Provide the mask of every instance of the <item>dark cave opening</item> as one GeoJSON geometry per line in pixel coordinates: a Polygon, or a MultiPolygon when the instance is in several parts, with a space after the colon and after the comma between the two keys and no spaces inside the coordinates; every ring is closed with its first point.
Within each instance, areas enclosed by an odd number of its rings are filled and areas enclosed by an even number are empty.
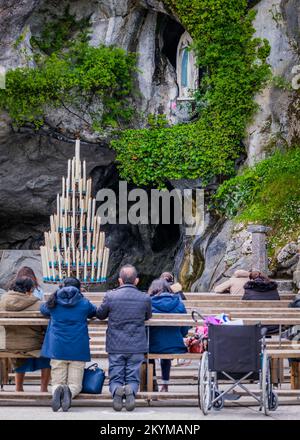
{"type": "Polygon", "coordinates": [[[184,27],[178,22],[164,15],[161,19],[161,34],[163,43],[161,51],[168,59],[174,68],[175,70],[176,68],[177,49],[180,38],[185,31],[184,27]]]}

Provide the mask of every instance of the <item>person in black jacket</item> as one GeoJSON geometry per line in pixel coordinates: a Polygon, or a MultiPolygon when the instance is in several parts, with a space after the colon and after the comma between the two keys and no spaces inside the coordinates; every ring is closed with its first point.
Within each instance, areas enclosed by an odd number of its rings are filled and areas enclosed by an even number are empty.
{"type": "MultiPolygon", "coordinates": [[[[277,283],[271,280],[265,275],[258,271],[251,271],[249,277],[250,280],[244,285],[245,292],[241,300],[261,301],[259,300],[281,300],[277,288],[277,283]]],[[[267,325],[267,335],[277,334],[280,328],[276,325],[267,325]]]]}
{"type": "Polygon", "coordinates": [[[250,280],[244,285],[245,292],[241,300],[250,300],[254,301],[259,300],[281,300],[277,288],[277,283],[271,280],[265,275],[258,271],[251,271],[249,277],[250,280]]]}
{"type": "Polygon", "coordinates": [[[119,275],[119,288],[106,293],[102,304],[97,311],[97,317],[101,320],[108,318],[108,326],[106,336],[106,350],[109,355],[109,367],[110,391],[113,397],[113,408],[117,411],[121,411],[123,406],[123,401],[125,398],[125,407],[128,411],[132,411],[135,407],[135,396],[138,390],[140,381],[140,368],[144,358],[144,354],[148,351],[146,334],[145,321],[151,318],[152,314],[151,299],[147,294],[142,292],[136,287],[139,281],[136,269],[130,265],[126,265],[121,268],[119,275]]]}

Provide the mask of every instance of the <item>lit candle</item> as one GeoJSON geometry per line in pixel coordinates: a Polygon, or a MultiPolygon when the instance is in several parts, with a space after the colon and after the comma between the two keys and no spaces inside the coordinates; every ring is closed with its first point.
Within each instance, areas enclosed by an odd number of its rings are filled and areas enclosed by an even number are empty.
{"type": "Polygon", "coordinates": [[[85,249],[84,256],[84,281],[87,281],[87,252],[85,249]]]}
{"type": "Polygon", "coordinates": [[[77,181],[79,178],[79,174],[80,156],[80,140],[78,139],[76,139],[75,146],[75,162],[76,166],[75,169],[76,173],[75,175],[77,181]]]}
{"type": "Polygon", "coordinates": [[[57,211],[58,221],[60,225],[60,198],[58,193],[57,196],[57,211]]]}
{"type": "Polygon", "coordinates": [[[61,258],[60,251],[57,252],[58,261],[59,277],[59,281],[62,281],[62,277],[61,262],[61,258]]]}
{"type": "Polygon", "coordinates": [[[82,264],[83,262],[83,254],[84,250],[83,245],[83,233],[81,228],[80,231],[80,260],[82,264]]]}
{"type": "Polygon", "coordinates": [[[65,198],[65,177],[62,177],[62,197],[65,198]]]}
{"type": "Polygon", "coordinates": [[[74,176],[74,159],[73,157],[71,164],[71,179],[70,183],[71,185],[71,189],[73,192],[74,176]]]}
{"type": "Polygon", "coordinates": [[[67,248],[67,259],[66,257],[67,263],[67,276],[70,277],[70,272],[71,268],[70,265],[71,267],[70,262],[70,248],[67,248]]]}
{"type": "Polygon", "coordinates": [[[49,280],[50,278],[50,272],[48,256],[47,252],[47,248],[45,245],[43,248],[43,256],[45,271],[45,280],[49,280]]]}
{"type": "Polygon", "coordinates": [[[72,188],[73,196],[76,190],[76,183],[75,185],[76,179],[76,174],[75,176],[76,171],[75,167],[76,165],[75,160],[75,156],[72,161],[72,188]]]}
{"type": "Polygon", "coordinates": [[[94,198],[92,201],[92,206],[91,221],[91,229],[94,229],[94,225],[95,213],[95,205],[96,201],[94,198]]]}
{"type": "Polygon", "coordinates": [[[96,251],[96,256],[98,253],[98,244],[99,240],[100,226],[100,222],[99,224],[100,217],[96,216],[96,227],[95,242],[94,246],[96,251]]]}
{"type": "Polygon", "coordinates": [[[83,190],[86,191],[86,162],[84,159],[83,164],[83,190]]]}
{"type": "Polygon", "coordinates": [[[54,250],[52,246],[51,245],[50,256],[51,254],[52,268],[52,275],[51,280],[54,281],[55,281],[55,261],[54,250]]]}
{"type": "Polygon", "coordinates": [[[88,204],[87,217],[87,221],[86,228],[87,226],[87,231],[90,231],[91,214],[91,199],[89,199],[88,204]]]}
{"type": "Polygon", "coordinates": [[[87,180],[86,191],[86,201],[88,205],[88,202],[91,196],[91,179],[89,179],[87,180]]]}
{"type": "Polygon", "coordinates": [[[100,281],[101,267],[103,252],[104,251],[100,248],[99,247],[98,254],[98,260],[97,264],[98,262],[97,269],[97,281],[100,281]]]}
{"type": "Polygon", "coordinates": [[[60,199],[60,218],[59,227],[61,227],[62,229],[63,225],[63,217],[64,203],[64,199],[62,196],[60,199]]]}
{"type": "Polygon", "coordinates": [[[60,241],[59,234],[60,233],[56,232],[55,233],[56,249],[59,250],[60,248],[60,241]]]}
{"type": "Polygon", "coordinates": [[[79,182],[79,197],[81,201],[82,195],[82,180],[80,177],[79,182]]]}
{"type": "Polygon", "coordinates": [[[104,248],[103,257],[103,261],[101,275],[101,280],[104,281],[106,279],[107,269],[108,264],[109,250],[108,248],[104,248]]]}
{"type": "Polygon", "coordinates": [[[46,265],[45,261],[45,257],[44,252],[45,247],[43,246],[40,247],[41,258],[42,268],[43,276],[43,280],[46,281],[47,277],[47,273],[45,263],[46,265]]]}
{"type": "Polygon", "coordinates": [[[76,229],[75,228],[75,214],[76,210],[75,199],[76,201],[75,197],[75,193],[73,193],[72,206],[72,214],[73,212],[72,219],[72,230],[76,229]]]}
{"type": "Polygon", "coordinates": [[[80,260],[79,250],[77,250],[76,255],[76,276],[78,280],[79,278],[79,258],[80,260]]]}
{"type": "MultiPolygon", "coordinates": [[[[48,234],[46,231],[44,234],[45,246],[44,245],[43,256],[44,254],[43,258],[45,259],[46,262],[45,254],[45,250],[49,249],[50,251],[49,247],[49,243],[48,234]]],[[[48,269],[46,270],[47,276],[48,278],[48,269]]],[[[49,260],[50,262],[50,259],[49,260]]]]}
{"type": "Polygon", "coordinates": [[[94,281],[95,265],[95,250],[93,250],[92,255],[92,262],[91,275],[91,279],[92,283],[94,281]]]}
{"type": "Polygon", "coordinates": [[[50,229],[52,233],[55,233],[55,231],[54,218],[52,214],[50,217],[50,229]]]}
{"type": "Polygon", "coordinates": [[[66,233],[67,227],[67,223],[66,216],[64,216],[63,219],[63,236],[64,250],[66,254],[67,246],[66,233]]]}
{"type": "Polygon", "coordinates": [[[69,176],[66,180],[66,192],[65,197],[68,198],[69,196],[70,187],[70,183],[69,176]]]}
{"type": "Polygon", "coordinates": [[[97,221],[95,216],[93,220],[93,224],[92,241],[92,247],[94,250],[96,246],[96,242],[97,228],[97,221]]]}
{"type": "Polygon", "coordinates": [[[91,234],[89,230],[87,233],[87,249],[88,253],[87,254],[88,257],[87,260],[89,264],[91,260],[90,261],[91,253],[91,234]]]}
{"type": "Polygon", "coordinates": [[[69,158],[68,163],[68,170],[67,179],[68,183],[67,188],[67,194],[68,196],[68,192],[70,188],[69,186],[71,181],[71,161],[69,158]]]}
{"type": "Polygon", "coordinates": [[[72,242],[73,258],[73,265],[75,265],[76,257],[75,251],[76,253],[75,246],[75,240],[74,229],[72,232],[72,236],[71,240],[72,242]]]}

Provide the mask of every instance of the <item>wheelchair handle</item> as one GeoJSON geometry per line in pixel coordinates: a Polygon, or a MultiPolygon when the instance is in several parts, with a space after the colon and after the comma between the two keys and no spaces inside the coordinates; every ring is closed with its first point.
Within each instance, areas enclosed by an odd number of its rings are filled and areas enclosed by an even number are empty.
{"type": "Polygon", "coordinates": [[[199,319],[205,320],[205,319],[199,312],[194,310],[195,311],[192,311],[191,315],[193,320],[197,323],[198,323],[198,319],[201,318],[199,319]],[[196,316],[197,314],[197,318],[196,316]]]}

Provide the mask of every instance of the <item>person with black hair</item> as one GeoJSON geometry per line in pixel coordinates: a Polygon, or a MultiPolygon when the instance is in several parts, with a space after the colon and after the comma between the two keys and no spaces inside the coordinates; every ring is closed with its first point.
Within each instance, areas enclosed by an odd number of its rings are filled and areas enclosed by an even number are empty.
{"type": "Polygon", "coordinates": [[[40,310],[42,314],[50,319],[42,349],[42,355],[51,358],[52,380],[52,411],[58,411],[61,407],[63,411],[68,411],[71,406],[72,399],[81,392],[85,363],[91,361],[89,342],[89,338],[87,320],[93,318],[96,314],[97,307],[84,297],[80,291],[80,281],[75,278],[67,278],[62,285],[55,293],[51,295],[47,303],[43,304],[40,310]]]}
{"type": "Polygon", "coordinates": [[[182,289],[182,285],[178,282],[174,282],[174,277],[172,273],[168,272],[164,272],[160,275],[160,279],[164,280],[168,283],[170,287],[172,292],[180,296],[182,300],[186,300],[186,296],[184,294],[182,289]]]}
{"type": "MultiPolygon", "coordinates": [[[[184,343],[184,338],[187,334],[189,330],[189,327],[174,327],[176,326],[169,327],[165,326],[159,327],[150,327],[150,338],[149,349],[150,353],[158,354],[187,353],[187,348],[184,343]]],[[[165,314],[172,313],[187,313],[184,305],[179,296],[173,293],[170,284],[163,279],[158,279],[153,281],[148,291],[151,298],[153,314],[158,313],[165,314]]],[[[161,392],[168,392],[169,378],[170,380],[171,360],[169,359],[160,359],[163,386],[162,384],[161,392]]]]}
{"type": "MultiPolygon", "coordinates": [[[[268,300],[280,301],[280,296],[278,292],[277,285],[275,281],[271,280],[264,274],[256,270],[252,270],[249,275],[249,280],[244,286],[245,292],[241,300],[259,301],[268,300]]],[[[267,325],[267,335],[278,334],[279,330],[279,326],[275,325],[267,325]]]]}
{"type": "MultiPolygon", "coordinates": [[[[45,332],[45,327],[41,326],[12,326],[10,325],[5,328],[5,345],[4,350],[12,353],[30,356],[30,358],[16,358],[12,360],[15,372],[16,391],[24,391],[23,386],[24,378],[26,372],[31,372],[41,370],[41,392],[47,392],[50,376],[50,364],[48,358],[40,357],[40,351],[43,343],[45,332]]],[[[0,305],[0,311],[20,312],[23,311],[39,311],[41,302],[33,293],[35,286],[33,280],[28,277],[18,277],[13,283],[9,291],[1,296],[0,305]]]]}
{"type": "Polygon", "coordinates": [[[126,265],[121,268],[119,275],[119,287],[112,291],[107,292],[105,296],[102,304],[97,311],[97,317],[101,320],[108,318],[108,325],[106,337],[106,350],[109,356],[109,365],[110,391],[113,397],[113,407],[115,411],[122,411],[124,400],[126,411],[132,411],[135,407],[135,396],[138,390],[140,381],[140,368],[148,347],[146,334],[145,321],[151,318],[151,301],[148,295],[142,292],[136,287],[139,281],[136,269],[131,265],[126,265]]]}
{"type": "Polygon", "coordinates": [[[280,298],[277,287],[277,283],[271,280],[265,275],[259,271],[254,270],[249,273],[249,280],[244,286],[245,292],[241,300],[250,300],[254,301],[259,300],[280,300],[280,298]]]}

